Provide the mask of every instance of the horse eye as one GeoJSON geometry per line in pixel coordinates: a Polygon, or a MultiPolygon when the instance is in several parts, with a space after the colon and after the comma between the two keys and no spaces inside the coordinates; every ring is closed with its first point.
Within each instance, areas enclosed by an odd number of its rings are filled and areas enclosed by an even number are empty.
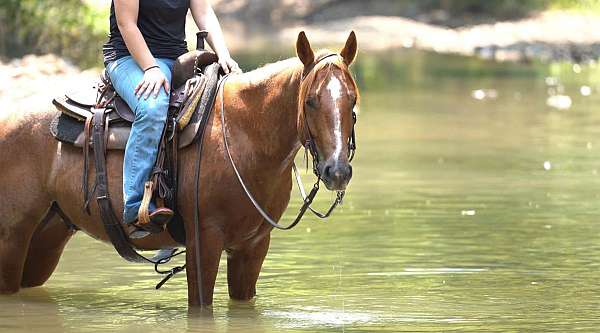
{"type": "Polygon", "coordinates": [[[317,97],[310,97],[306,99],[306,105],[314,109],[316,109],[318,106],[318,102],[316,98],[317,97]]]}

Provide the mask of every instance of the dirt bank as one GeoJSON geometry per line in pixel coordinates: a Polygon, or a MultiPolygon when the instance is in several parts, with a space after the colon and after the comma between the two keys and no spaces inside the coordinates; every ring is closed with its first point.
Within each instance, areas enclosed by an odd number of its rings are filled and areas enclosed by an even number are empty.
{"type": "Polygon", "coordinates": [[[527,61],[537,59],[544,61],[563,61],[584,62],[598,59],[600,55],[600,17],[554,12],[548,12],[534,17],[517,21],[478,25],[454,29],[422,23],[414,20],[396,17],[383,17],[379,16],[359,17],[311,25],[301,25],[284,29],[277,37],[282,40],[290,40],[300,30],[308,31],[311,39],[319,43],[326,44],[332,41],[343,41],[349,29],[356,30],[363,50],[377,50],[412,47],[436,52],[475,56],[502,61],[527,61]]]}
{"type": "Polygon", "coordinates": [[[77,67],[70,64],[64,60],[53,55],[35,56],[31,55],[5,63],[0,62],[0,112],[9,109],[25,110],[32,108],[36,109],[53,108],[51,102],[54,97],[64,93],[69,88],[86,84],[93,81],[98,74],[98,70],[89,70],[81,72],[77,67]]]}
{"type": "Polygon", "coordinates": [[[560,61],[568,61],[582,63],[600,58],[600,16],[591,16],[567,12],[545,12],[532,17],[520,20],[481,24],[454,28],[426,23],[408,18],[389,16],[361,16],[323,22],[293,24],[274,31],[266,31],[258,27],[249,27],[244,21],[223,19],[228,41],[234,50],[253,48],[259,49],[269,44],[288,45],[292,46],[299,31],[304,30],[308,33],[309,39],[319,46],[338,45],[344,41],[350,30],[356,30],[362,51],[374,51],[401,48],[416,48],[435,52],[475,56],[501,61],[523,61],[540,60],[545,62],[560,61]]]}

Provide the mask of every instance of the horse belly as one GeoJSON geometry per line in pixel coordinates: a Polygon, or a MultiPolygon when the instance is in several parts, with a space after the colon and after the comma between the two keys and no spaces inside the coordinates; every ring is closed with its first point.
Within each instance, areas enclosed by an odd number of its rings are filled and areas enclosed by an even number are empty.
{"type": "MultiPolygon", "coordinates": [[[[83,159],[83,151],[78,148],[61,144],[57,149],[56,173],[54,189],[55,191],[56,201],[74,225],[92,237],[109,243],[100,215],[95,195],[91,194],[89,203],[90,215],[84,209],[84,201],[82,189],[83,159]]],[[[123,151],[110,151],[107,155],[107,174],[109,191],[114,212],[119,220],[122,220],[123,202],[122,188],[123,170],[123,151]]],[[[132,242],[135,246],[141,249],[157,249],[179,246],[169,235],[166,231],[158,235],[154,235],[132,242]]],[[[95,181],[95,168],[92,154],[90,154],[88,177],[89,190],[91,190],[95,181]]]]}

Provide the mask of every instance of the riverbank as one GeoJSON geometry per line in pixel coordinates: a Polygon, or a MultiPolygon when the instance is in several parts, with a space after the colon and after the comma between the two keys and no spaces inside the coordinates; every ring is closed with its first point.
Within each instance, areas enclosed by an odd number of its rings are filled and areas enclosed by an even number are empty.
{"type": "Polygon", "coordinates": [[[82,71],[76,66],[54,55],[47,55],[41,56],[29,55],[22,58],[6,62],[0,61],[0,112],[8,108],[15,108],[22,110],[50,108],[52,99],[63,94],[69,89],[81,85],[90,84],[99,75],[99,69],[94,69],[82,71]]]}
{"type": "MultiPolygon", "coordinates": [[[[250,27],[240,19],[233,20],[225,15],[222,21],[228,43],[234,53],[248,52],[265,55],[265,62],[274,60],[267,51],[287,50],[291,56],[298,31],[305,30],[315,47],[330,47],[337,50],[346,39],[350,29],[357,32],[361,52],[377,52],[394,49],[420,49],[442,54],[455,54],[480,57],[497,61],[528,62],[534,61],[551,62],[560,61],[584,63],[600,58],[600,16],[555,11],[542,13],[530,18],[520,20],[451,28],[400,17],[364,16],[310,24],[294,24],[276,31],[267,31],[258,25],[250,27]]],[[[53,97],[62,94],[70,85],[91,81],[97,77],[98,69],[81,72],[78,67],[56,56],[27,56],[23,58],[0,62],[0,106],[16,105],[20,108],[47,106],[53,97]]],[[[193,35],[197,29],[190,18],[188,28],[188,40],[193,41],[193,35]]]]}
{"type": "Polygon", "coordinates": [[[230,47],[235,51],[251,48],[258,49],[274,43],[292,46],[299,31],[305,30],[313,43],[319,46],[337,46],[345,40],[350,30],[355,30],[358,36],[360,49],[364,51],[376,51],[406,48],[414,48],[444,54],[455,54],[467,56],[474,56],[497,61],[525,62],[534,61],[550,62],[565,61],[577,63],[584,63],[600,59],[600,16],[564,11],[548,11],[524,19],[451,28],[422,22],[409,18],[386,16],[361,16],[310,24],[297,24],[283,28],[278,32],[270,32],[260,27],[249,27],[241,21],[227,19],[223,22],[230,47]]]}
{"type": "MultiPolygon", "coordinates": [[[[317,46],[339,46],[345,39],[349,30],[357,30],[362,51],[368,52],[410,47],[445,54],[450,53],[503,61],[567,61],[581,63],[600,58],[600,0],[524,0],[520,1],[446,0],[416,1],[380,0],[374,1],[352,0],[237,0],[233,1],[213,0],[212,4],[222,24],[232,50],[238,53],[250,49],[251,53],[273,48],[273,44],[286,46],[292,52],[298,30],[306,30],[317,46]]],[[[0,59],[23,57],[27,54],[40,54],[53,53],[71,60],[81,67],[102,66],[101,47],[107,37],[110,0],[52,0],[46,1],[24,0],[0,4],[0,20],[7,23],[0,30],[0,59]],[[75,15],[60,15],[67,12],[75,15]]],[[[188,22],[190,47],[195,47],[194,34],[197,30],[190,15],[188,22]]]]}

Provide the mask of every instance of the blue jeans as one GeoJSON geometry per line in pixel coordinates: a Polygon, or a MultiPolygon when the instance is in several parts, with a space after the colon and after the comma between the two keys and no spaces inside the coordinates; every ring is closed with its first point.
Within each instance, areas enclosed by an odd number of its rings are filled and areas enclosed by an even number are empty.
{"type": "MultiPolygon", "coordinates": [[[[166,122],[169,103],[169,96],[162,87],[159,94],[155,99],[151,93],[147,100],[142,95],[139,99],[133,90],[142,79],[144,74],[142,70],[131,56],[127,56],[107,64],[107,72],[116,91],[130,107],[134,111],[135,117],[125,151],[123,170],[123,192],[124,206],[123,219],[125,223],[133,223],[137,218],[139,208],[143,197],[144,183],[150,179],[152,170],[156,161],[161,135],[166,122]]],[[[156,60],[161,70],[169,81],[171,81],[171,72],[174,60],[158,58],[156,60]]],[[[150,213],[157,208],[152,202],[149,208],[150,213]]]]}

